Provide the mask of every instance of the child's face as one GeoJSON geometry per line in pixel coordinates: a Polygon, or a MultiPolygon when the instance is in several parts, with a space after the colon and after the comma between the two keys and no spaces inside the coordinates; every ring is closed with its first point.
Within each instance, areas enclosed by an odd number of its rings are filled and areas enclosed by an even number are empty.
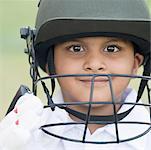
{"type": "MultiPolygon", "coordinates": [[[[140,64],[142,63],[143,57],[137,53],[135,55],[132,43],[118,38],[106,37],[88,37],[76,39],[56,45],[54,49],[54,59],[56,74],[135,74],[140,64]]],[[[89,77],[68,77],[66,78],[62,78],[58,79],[63,95],[65,101],[78,101],[80,102],[89,101],[90,92],[91,78],[89,77]]],[[[93,101],[111,101],[111,95],[109,87],[109,83],[108,78],[104,77],[96,77],[94,84],[94,90],[93,101]]],[[[117,99],[120,99],[121,94],[128,85],[130,78],[113,77],[112,80],[114,94],[117,99]]]]}

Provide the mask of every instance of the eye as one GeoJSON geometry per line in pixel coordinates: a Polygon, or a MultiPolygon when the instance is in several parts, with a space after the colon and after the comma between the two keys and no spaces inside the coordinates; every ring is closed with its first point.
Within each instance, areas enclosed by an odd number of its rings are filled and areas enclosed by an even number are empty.
{"type": "Polygon", "coordinates": [[[105,47],[104,51],[107,52],[113,53],[112,52],[114,53],[120,51],[120,48],[116,45],[110,45],[106,47],[105,47]]]}
{"type": "Polygon", "coordinates": [[[83,52],[84,50],[84,48],[80,45],[73,45],[69,47],[69,50],[73,52],[77,52],[75,53],[79,52],[83,52]]]}

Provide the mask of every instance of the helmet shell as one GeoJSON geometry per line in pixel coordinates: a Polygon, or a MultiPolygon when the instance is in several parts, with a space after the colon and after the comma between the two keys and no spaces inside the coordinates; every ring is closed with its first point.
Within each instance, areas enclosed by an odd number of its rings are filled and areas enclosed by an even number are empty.
{"type": "Polygon", "coordinates": [[[35,45],[36,55],[39,64],[42,69],[45,70],[45,66],[47,61],[48,53],[51,46],[55,44],[63,41],[67,41],[68,39],[75,38],[93,36],[102,36],[117,37],[126,39],[131,41],[137,45],[137,51],[146,57],[150,52],[150,16],[149,11],[146,5],[144,0],[42,0],[40,4],[37,16],[36,23],[36,27],[37,33],[35,39],[35,45]]]}

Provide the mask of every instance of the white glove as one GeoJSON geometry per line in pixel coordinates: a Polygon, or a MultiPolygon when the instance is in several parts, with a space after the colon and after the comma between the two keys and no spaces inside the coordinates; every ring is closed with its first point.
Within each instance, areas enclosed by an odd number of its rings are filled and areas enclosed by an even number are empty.
{"type": "Polygon", "coordinates": [[[27,143],[29,143],[32,136],[32,134],[35,130],[39,129],[40,125],[40,121],[43,110],[43,105],[40,100],[40,99],[35,96],[32,94],[27,93],[19,99],[13,111],[8,114],[2,121],[0,124],[0,150],[23,150],[25,146],[26,148],[27,143]]]}

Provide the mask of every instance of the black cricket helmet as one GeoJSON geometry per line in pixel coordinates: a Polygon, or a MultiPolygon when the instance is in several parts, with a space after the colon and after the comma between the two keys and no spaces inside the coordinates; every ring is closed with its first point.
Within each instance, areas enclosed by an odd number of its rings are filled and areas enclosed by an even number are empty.
{"type": "MultiPolygon", "coordinates": [[[[130,113],[140,99],[145,88],[147,85],[148,92],[149,94],[149,88],[147,84],[150,79],[151,66],[150,64],[151,52],[150,45],[151,47],[150,36],[150,22],[151,20],[149,12],[144,0],[41,0],[39,4],[39,8],[36,21],[36,35],[34,41],[35,56],[39,66],[46,72],[46,64],[48,64],[49,71],[52,76],[51,78],[56,78],[60,76],[53,76],[55,73],[54,61],[54,57],[53,46],[58,43],[66,41],[70,39],[86,37],[94,37],[101,36],[122,38],[131,41],[135,46],[135,51],[139,53],[144,56],[144,69],[143,76],[141,76],[142,80],[140,85],[136,102],[130,109],[120,114],[115,113],[111,116],[90,116],[91,105],[88,101],[89,109],[87,114],[83,114],[74,110],[72,110],[67,107],[59,105],[59,107],[64,109],[68,112],[75,116],[80,118],[83,122],[85,126],[85,130],[86,131],[88,125],[91,121],[104,122],[104,124],[115,124],[117,136],[115,141],[107,141],[103,142],[99,141],[95,142],[85,140],[86,133],[84,131],[83,140],[80,140],[71,138],[67,138],[57,135],[55,135],[47,131],[46,128],[49,127],[62,124],[64,123],[47,125],[42,126],[41,129],[46,133],[63,139],[77,142],[90,143],[100,144],[111,143],[115,143],[127,141],[135,139],[142,136],[148,132],[151,128],[151,122],[147,123],[149,126],[145,132],[139,135],[125,139],[121,140],[118,135],[118,125],[122,119],[130,113]]],[[[143,104],[141,105],[151,107],[150,100],[149,100],[148,104],[143,104]]],[[[112,94],[112,98],[113,107],[115,106],[114,97],[112,94]]],[[[51,108],[57,106],[52,101],[51,103],[51,108]]],[[[70,123],[66,123],[63,125],[71,125],[70,123]]],[[[95,79],[95,74],[91,76],[95,79]]],[[[93,86],[90,91],[93,92],[93,86]]],[[[105,75],[108,77],[113,75],[105,75]]],[[[126,77],[128,75],[122,75],[126,77]]],[[[150,113],[151,115],[151,111],[149,108],[150,113]]],[[[135,124],[137,122],[132,122],[135,124]]],[[[150,96],[147,97],[150,99],[150,96]]]]}
{"type": "MultiPolygon", "coordinates": [[[[136,50],[141,54],[148,57],[150,54],[150,15],[148,10],[145,4],[144,0],[84,0],[42,0],[39,5],[39,8],[36,21],[36,26],[37,32],[35,40],[35,44],[36,56],[40,67],[44,70],[46,66],[48,53],[50,52],[50,47],[57,43],[73,38],[91,36],[110,36],[122,38],[129,40],[136,44],[136,50]]],[[[54,74],[54,66],[53,61],[50,63],[51,71],[50,73],[54,74]]]]}

